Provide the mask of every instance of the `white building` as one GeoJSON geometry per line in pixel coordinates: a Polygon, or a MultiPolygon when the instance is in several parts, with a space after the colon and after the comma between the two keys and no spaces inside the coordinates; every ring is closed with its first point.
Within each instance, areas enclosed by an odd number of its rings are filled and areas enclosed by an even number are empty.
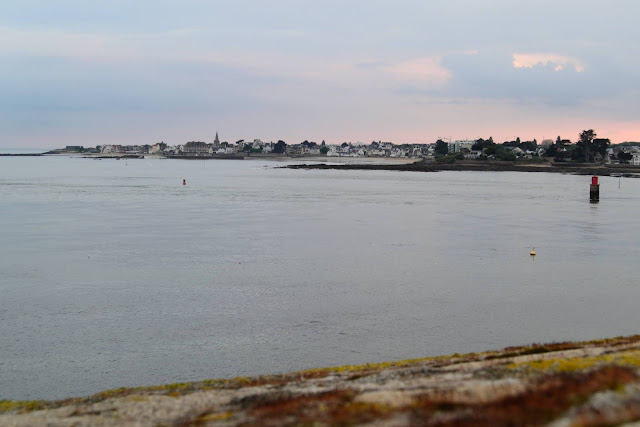
{"type": "Polygon", "coordinates": [[[190,141],[185,144],[181,147],[181,151],[188,155],[196,155],[200,154],[209,153],[209,146],[207,143],[200,141],[190,141]]]}
{"type": "Polygon", "coordinates": [[[457,140],[453,143],[449,143],[449,152],[457,153],[461,151],[461,149],[465,148],[470,151],[471,151],[472,147],[475,143],[477,141],[473,140],[457,140]],[[452,145],[453,147],[453,152],[452,149],[452,145]]]}
{"type": "Polygon", "coordinates": [[[150,154],[155,154],[163,152],[167,147],[167,145],[166,144],[162,142],[163,143],[158,143],[153,145],[150,150],[150,154]]]}
{"type": "Polygon", "coordinates": [[[464,157],[468,159],[479,159],[482,154],[482,150],[470,150],[470,151],[464,154],[464,157]]]}

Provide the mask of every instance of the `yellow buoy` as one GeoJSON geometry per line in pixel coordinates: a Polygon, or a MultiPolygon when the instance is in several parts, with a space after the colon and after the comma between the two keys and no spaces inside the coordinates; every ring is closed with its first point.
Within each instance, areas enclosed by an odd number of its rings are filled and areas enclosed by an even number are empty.
{"type": "Polygon", "coordinates": [[[533,249],[530,253],[531,256],[535,256],[536,255],[535,248],[534,246],[533,249]]]}

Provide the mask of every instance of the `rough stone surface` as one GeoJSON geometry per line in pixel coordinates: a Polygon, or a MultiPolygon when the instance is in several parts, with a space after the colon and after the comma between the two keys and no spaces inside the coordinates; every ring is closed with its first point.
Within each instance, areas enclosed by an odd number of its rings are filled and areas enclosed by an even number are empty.
{"type": "Polygon", "coordinates": [[[111,426],[202,425],[241,426],[274,425],[367,425],[386,426],[409,425],[487,425],[543,425],[562,426],[636,425],[640,418],[640,335],[578,343],[559,343],[508,348],[500,351],[313,370],[288,374],[113,390],[83,398],[49,402],[24,402],[0,401],[0,426],[111,426]]]}

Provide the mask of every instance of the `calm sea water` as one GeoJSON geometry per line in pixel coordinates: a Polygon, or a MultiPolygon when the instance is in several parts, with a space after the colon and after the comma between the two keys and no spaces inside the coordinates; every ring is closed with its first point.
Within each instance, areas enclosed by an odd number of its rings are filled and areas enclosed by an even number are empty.
{"type": "Polygon", "coordinates": [[[595,205],[588,203],[589,177],[538,173],[319,171],[276,169],[274,163],[255,161],[96,160],[62,157],[0,158],[0,399],[52,399],[89,394],[110,388],[281,372],[324,366],[370,362],[491,349],[534,342],[587,339],[637,333],[640,322],[638,269],[640,180],[601,177],[601,202],[595,205]],[[535,260],[528,254],[536,246],[535,260]]]}

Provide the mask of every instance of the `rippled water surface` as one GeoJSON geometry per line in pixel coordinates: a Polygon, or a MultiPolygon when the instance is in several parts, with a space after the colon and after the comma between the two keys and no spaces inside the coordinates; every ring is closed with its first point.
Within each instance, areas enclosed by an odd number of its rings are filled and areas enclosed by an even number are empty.
{"type": "Polygon", "coordinates": [[[638,270],[640,179],[601,178],[601,203],[588,204],[590,177],[537,173],[440,172],[436,173],[275,169],[276,163],[255,161],[98,160],[64,157],[0,158],[0,399],[62,398],[93,393],[110,388],[291,371],[308,368],[475,351],[543,341],[576,340],[637,333],[640,322],[638,270]],[[536,246],[535,261],[528,254],[536,246]]]}

